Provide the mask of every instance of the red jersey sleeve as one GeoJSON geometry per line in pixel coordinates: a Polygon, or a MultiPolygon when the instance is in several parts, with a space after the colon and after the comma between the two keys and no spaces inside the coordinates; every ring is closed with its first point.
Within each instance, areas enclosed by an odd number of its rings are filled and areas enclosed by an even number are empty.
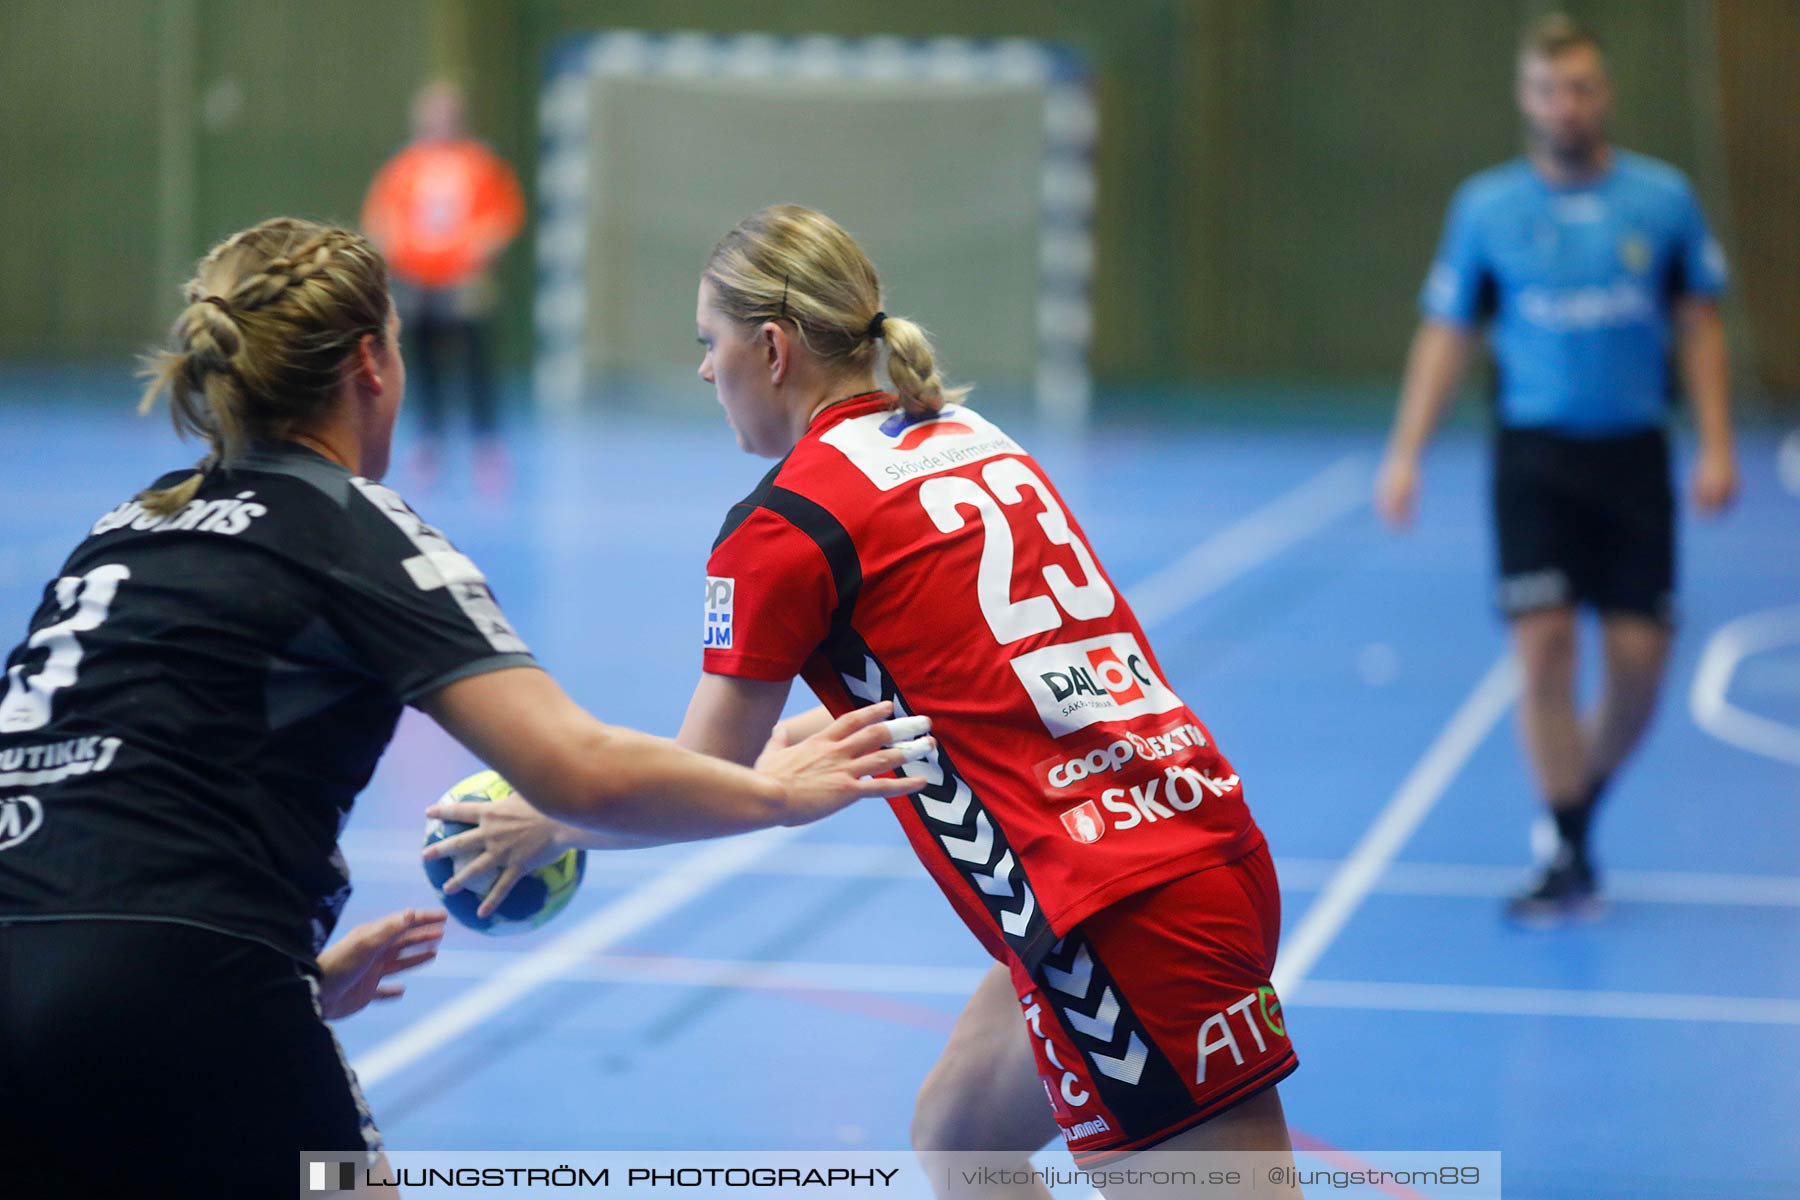
{"type": "Polygon", "coordinates": [[[829,633],[838,598],[832,570],[820,545],[778,513],[758,507],[722,538],[709,558],[704,629],[704,669],[707,673],[769,681],[786,681],[800,675],[802,665],[829,633]]]}

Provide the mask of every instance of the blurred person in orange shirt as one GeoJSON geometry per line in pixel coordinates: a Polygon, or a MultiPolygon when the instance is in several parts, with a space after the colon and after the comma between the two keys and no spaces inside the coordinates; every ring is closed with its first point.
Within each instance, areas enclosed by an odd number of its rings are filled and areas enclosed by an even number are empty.
{"type": "Polygon", "coordinates": [[[436,476],[441,459],[445,412],[443,369],[459,343],[468,379],[472,425],[476,438],[476,483],[488,492],[503,487],[511,468],[498,436],[497,403],[488,327],[496,298],[490,268],[524,223],[524,199],[514,171],[492,150],[466,133],[464,100],[457,86],[441,80],[420,89],[412,106],[413,141],[385,164],[372,183],[362,214],[363,228],[388,259],[396,305],[404,324],[424,435],[412,462],[423,483],[436,476]]]}

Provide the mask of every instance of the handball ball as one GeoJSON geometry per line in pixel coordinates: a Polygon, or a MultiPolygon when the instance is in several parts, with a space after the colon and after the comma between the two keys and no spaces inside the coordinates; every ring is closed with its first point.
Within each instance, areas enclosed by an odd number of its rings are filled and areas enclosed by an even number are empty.
{"type": "MultiPolygon", "coordinates": [[[[449,913],[464,925],[486,934],[509,935],[538,929],[564,909],[572,899],[585,871],[586,850],[571,849],[554,861],[520,878],[492,915],[483,919],[476,912],[499,875],[493,869],[468,880],[460,891],[446,896],[442,888],[476,856],[468,853],[425,861],[425,871],[449,913]]],[[[512,795],[514,790],[498,773],[490,770],[474,774],[451,787],[439,802],[494,802],[512,795]]],[[[427,818],[424,842],[426,847],[472,828],[465,823],[427,818]]]]}

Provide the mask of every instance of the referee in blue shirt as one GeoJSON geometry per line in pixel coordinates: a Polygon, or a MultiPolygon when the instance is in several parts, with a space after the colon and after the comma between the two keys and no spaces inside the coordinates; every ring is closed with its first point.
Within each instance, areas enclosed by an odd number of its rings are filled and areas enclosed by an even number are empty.
{"type": "Polygon", "coordinates": [[[1670,640],[1674,575],[1674,503],[1666,428],[1677,371],[1694,410],[1701,445],[1692,496],[1703,513],[1725,509],[1738,490],[1731,431],[1726,346],[1717,304],[1726,270],[1687,179],[1670,165],[1609,145],[1605,131],[1613,96],[1595,35],[1561,14],[1533,24],[1522,42],[1515,90],[1529,139],[1525,157],[1473,176],[1456,193],[1422,299],[1423,320],[1410,349],[1396,423],[1377,485],[1376,507],[1396,527],[1409,523],[1418,489],[1422,450],[1461,380],[1476,334],[1485,326],[1497,368],[1498,431],[1493,487],[1499,558],[1498,603],[1510,622],[1524,677],[1520,709],[1525,746],[1558,836],[1537,877],[1506,905],[1511,918],[1546,925],[1601,911],[1587,832],[1607,783],[1638,742],[1655,708],[1670,640]],[[1575,698],[1578,605],[1598,611],[1603,632],[1604,686],[1593,713],[1583,718],[1575,698]]]}

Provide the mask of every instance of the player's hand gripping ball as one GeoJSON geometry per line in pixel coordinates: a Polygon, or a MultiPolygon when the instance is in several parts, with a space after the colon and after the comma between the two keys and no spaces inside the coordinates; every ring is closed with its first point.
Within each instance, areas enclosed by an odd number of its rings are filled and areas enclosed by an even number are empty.
{"type": "MultiPolygon", "coordinates": [[[[490,917],[479,917],[476,912],[499,877],[499,870],[489,870],[469,879],[459,891],[446,895],[443,890],[448,881],[477,857],[478,851],[425,861],[424,870],[449,913],[463,925],[487,934],[511,935],[539,928],[563,910],[573,898],[585,871],[586,850],[571,849],[550,863],[521,877],[490,917]]],[[[447,791],[439,803],[470,802],[497,802],[514,794],[514,788],[496,772],[488,769],[462,780],[447,791]]],[[[434,818],[427,819],[424,844],[428,846],[474,828],[467,824],[434,818]]]]}

